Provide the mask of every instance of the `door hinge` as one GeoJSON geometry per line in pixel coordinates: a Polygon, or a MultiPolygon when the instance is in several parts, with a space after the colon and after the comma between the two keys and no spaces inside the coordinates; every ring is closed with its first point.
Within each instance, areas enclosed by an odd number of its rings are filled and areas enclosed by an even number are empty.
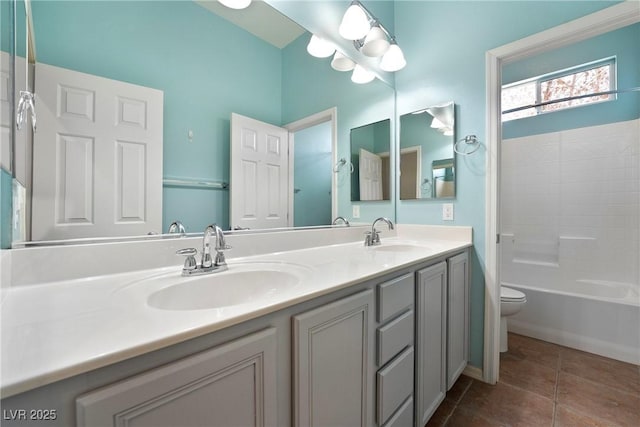
{"type": "Polygon", "coordinates": [[[500,235],[498,232],[496,235],[496,244],[499,244],[500,242],[500,235]]]}

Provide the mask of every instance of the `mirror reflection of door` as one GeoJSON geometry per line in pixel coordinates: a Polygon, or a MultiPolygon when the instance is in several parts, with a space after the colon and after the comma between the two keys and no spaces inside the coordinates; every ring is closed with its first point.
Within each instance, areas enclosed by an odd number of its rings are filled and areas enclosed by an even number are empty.
{"type": "Polygon", "coordinates": [[[402,149],[400,155],[400,196],[402,200],[411,199],[416,199],[421,197],[421,181],[420,181],[422,174],[421,169],[421,147],[419,146],[402,149]]]}
{"type": "Polygon", "coordinates": [[[364,201],[375,200],[382,200],[382,157],[361,148],[359,152],[359,169],[360,173],[359,177],[360,195],[360,200],[364,201]]]}
{"type": "Polygon", "coordinates": [[[246,229],[280,228],[288,226],[288,184],[289,180],[288,153],[288,130],[276,126],[234,113],[231,115],[231,164],[230,213],[231,227],[246,229]]]}
{"type": "Polygon", "coordinates": [[[357,201],[390,200],[390,173],[391,169],[390,156],[390,141],[391,133],[390,120],[386,119],[378,122],[372,123],[356,128],[351,129],[350,135],[351,149],[351,162],[354,169],[351,176],[351,201],[357,201]]]}
{"type": "Polygon", "coordinates": [[[326,122],[294,132],[294,171],[293,175],[294,185],[294,226],[317,226],[331,223],[331,185],[332,157],[331,122],[326,122]]]}

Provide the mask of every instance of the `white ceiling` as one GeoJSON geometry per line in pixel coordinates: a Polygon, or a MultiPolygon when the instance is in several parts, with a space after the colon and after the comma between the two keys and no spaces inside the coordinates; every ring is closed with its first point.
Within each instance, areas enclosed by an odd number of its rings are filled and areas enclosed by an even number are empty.
{"type": "Polygon", "coordinates": [[[195,2],[201,6],[240,27],[271,44],[281,49],[304,33],[306,30],[282,14],[274,9],[262,0],[253,0],[250,6],[245,9],[239,10],[230,9],[222,5],[216,0],[196,0],[195,2]]]}

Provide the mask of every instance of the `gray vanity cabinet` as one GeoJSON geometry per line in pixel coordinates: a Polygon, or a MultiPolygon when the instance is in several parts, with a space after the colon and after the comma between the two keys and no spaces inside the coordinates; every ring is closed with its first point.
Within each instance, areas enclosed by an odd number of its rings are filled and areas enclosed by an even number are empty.
{"type": "Polygon", "coordinates": [[[373,290],[369,289],[294,316],[292,320],[293,350],[293,425],[298,426],[368,426],[372,424],[371,420],[373,395],[374,359],[374,336],[375,326],[374,319],[375,303],[373,290]]]}
{"type": "Polygon", "coordinates": [[[446,375],[447,326],[446,322],[447,298],[447,263],[444,261],[417,271],[416,276],[416,305],[415,378],[415,426],[420,427],[424,426],[444,398],[447,390],[446,375]]]}
{"type": "Polygon", "coordinates": [[[150,427],[205,426],[276,426],[276,328],[269,328],[127,379],[80,396],[76,401],[77,425],[90,427],[111,426],[146,426],[150,427]]]}
{"type": "Polygon", "coordinates": [[[447,259],[448,271],[447,344],[447,391],[452,387],[467,365],[469,349],[469,271],[468,251],[447,259]]]}

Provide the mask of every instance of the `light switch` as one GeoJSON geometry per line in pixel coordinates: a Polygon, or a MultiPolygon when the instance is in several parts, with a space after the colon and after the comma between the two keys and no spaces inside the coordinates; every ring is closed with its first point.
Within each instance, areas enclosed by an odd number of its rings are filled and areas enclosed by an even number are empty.
{"type": "Polygon", "coordinates": [[[355,218],[360,218],[360,206],[358,205],[353,205],[352,208],[352,217],[355,218]]]}

